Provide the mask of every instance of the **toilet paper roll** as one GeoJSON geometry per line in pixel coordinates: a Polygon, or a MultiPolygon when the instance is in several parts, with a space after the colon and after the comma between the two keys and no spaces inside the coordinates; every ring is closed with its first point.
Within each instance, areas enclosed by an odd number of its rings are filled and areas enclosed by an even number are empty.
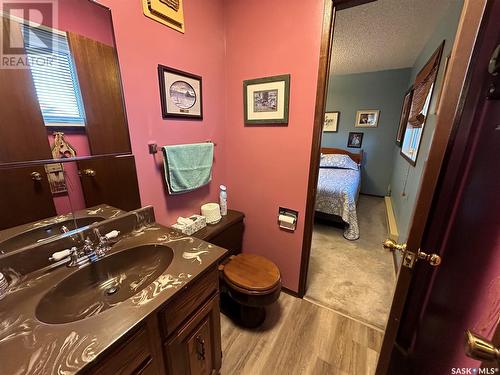
{"type": "Polygon", "coordinates": [[[286,215],[281,215],[280,213],[279,218],[280,225],[281,224],[287,224],[291,225],[295,224],[296,219],[293,217],[286,215]]]}

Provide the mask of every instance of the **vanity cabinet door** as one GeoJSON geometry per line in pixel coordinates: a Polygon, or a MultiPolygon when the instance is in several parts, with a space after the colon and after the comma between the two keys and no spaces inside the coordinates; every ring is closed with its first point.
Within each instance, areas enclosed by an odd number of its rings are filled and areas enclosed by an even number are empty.
{"type": "Polygon", "coordinates": [[[220,324],[219,295],[217,293],[199,309],[199,311],[181,327],[173,337],[166,343],[165,348],[168,369],[168,373],[179,375],[203,375],[218,374],[221,366],[221,337],[220,324]]]}

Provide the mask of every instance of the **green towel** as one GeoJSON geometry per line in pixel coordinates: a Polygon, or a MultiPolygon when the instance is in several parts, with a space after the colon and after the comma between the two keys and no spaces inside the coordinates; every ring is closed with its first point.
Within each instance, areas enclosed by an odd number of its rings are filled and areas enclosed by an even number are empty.
{"type": "Polygon", "coordinates": [[[214,143],[204,143],[168,146],[162,147],[164,155],[164,161],[165,177],[169,194],[179,194],[191,191],[207,184],[211,181],[212,175],[212,171],[214,143]]]}

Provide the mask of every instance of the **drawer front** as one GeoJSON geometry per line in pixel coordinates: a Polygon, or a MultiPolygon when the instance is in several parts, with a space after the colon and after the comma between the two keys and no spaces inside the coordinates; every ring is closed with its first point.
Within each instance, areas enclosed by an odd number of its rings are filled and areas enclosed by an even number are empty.
{"type": "Polygon", "coordinates": [[[214,267],[192,284],[189,285],[177,295],[173,301],[167,305],[160,314],[160,320],[162,323],[164,339],[166,338],[175,331],[176,328],[184,321],[202,304],[215,292],[218,290],[218,272],[216,267],[214,267]]]}
{"type": "Polygon", "coordinates": [[[156,369],[153,365],[152,355],[150,350],[148,334],[145,328],[142,328],[128,339],[116,349],[112,351],[99,361],[96,366],[88,371],[88,374],[113,375],[133,375],[142,373],[145,374],[155,374],[151,370],[156,369]],[[147,368],[152,368],[148,371],[144,372],[147,368]]]}

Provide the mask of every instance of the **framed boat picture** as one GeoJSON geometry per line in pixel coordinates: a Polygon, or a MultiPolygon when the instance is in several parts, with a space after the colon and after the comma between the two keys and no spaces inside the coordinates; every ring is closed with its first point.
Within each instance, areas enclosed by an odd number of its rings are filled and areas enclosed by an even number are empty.
{"type": "Polygon", "coordinates": [[[258,125],[273,124],[288,124],[289,103],[290,81],[290,75],[282,75],[243,81],[244,101],[244,123],[250,125],[254,124],[258,125]]]}
{"type": "Polygon", "coordinates": [[[202,102],[202,77],[158,64],[158,70],[160,90],[162,117],[165,119],[170,118],[203,119],[202,102]]]}

